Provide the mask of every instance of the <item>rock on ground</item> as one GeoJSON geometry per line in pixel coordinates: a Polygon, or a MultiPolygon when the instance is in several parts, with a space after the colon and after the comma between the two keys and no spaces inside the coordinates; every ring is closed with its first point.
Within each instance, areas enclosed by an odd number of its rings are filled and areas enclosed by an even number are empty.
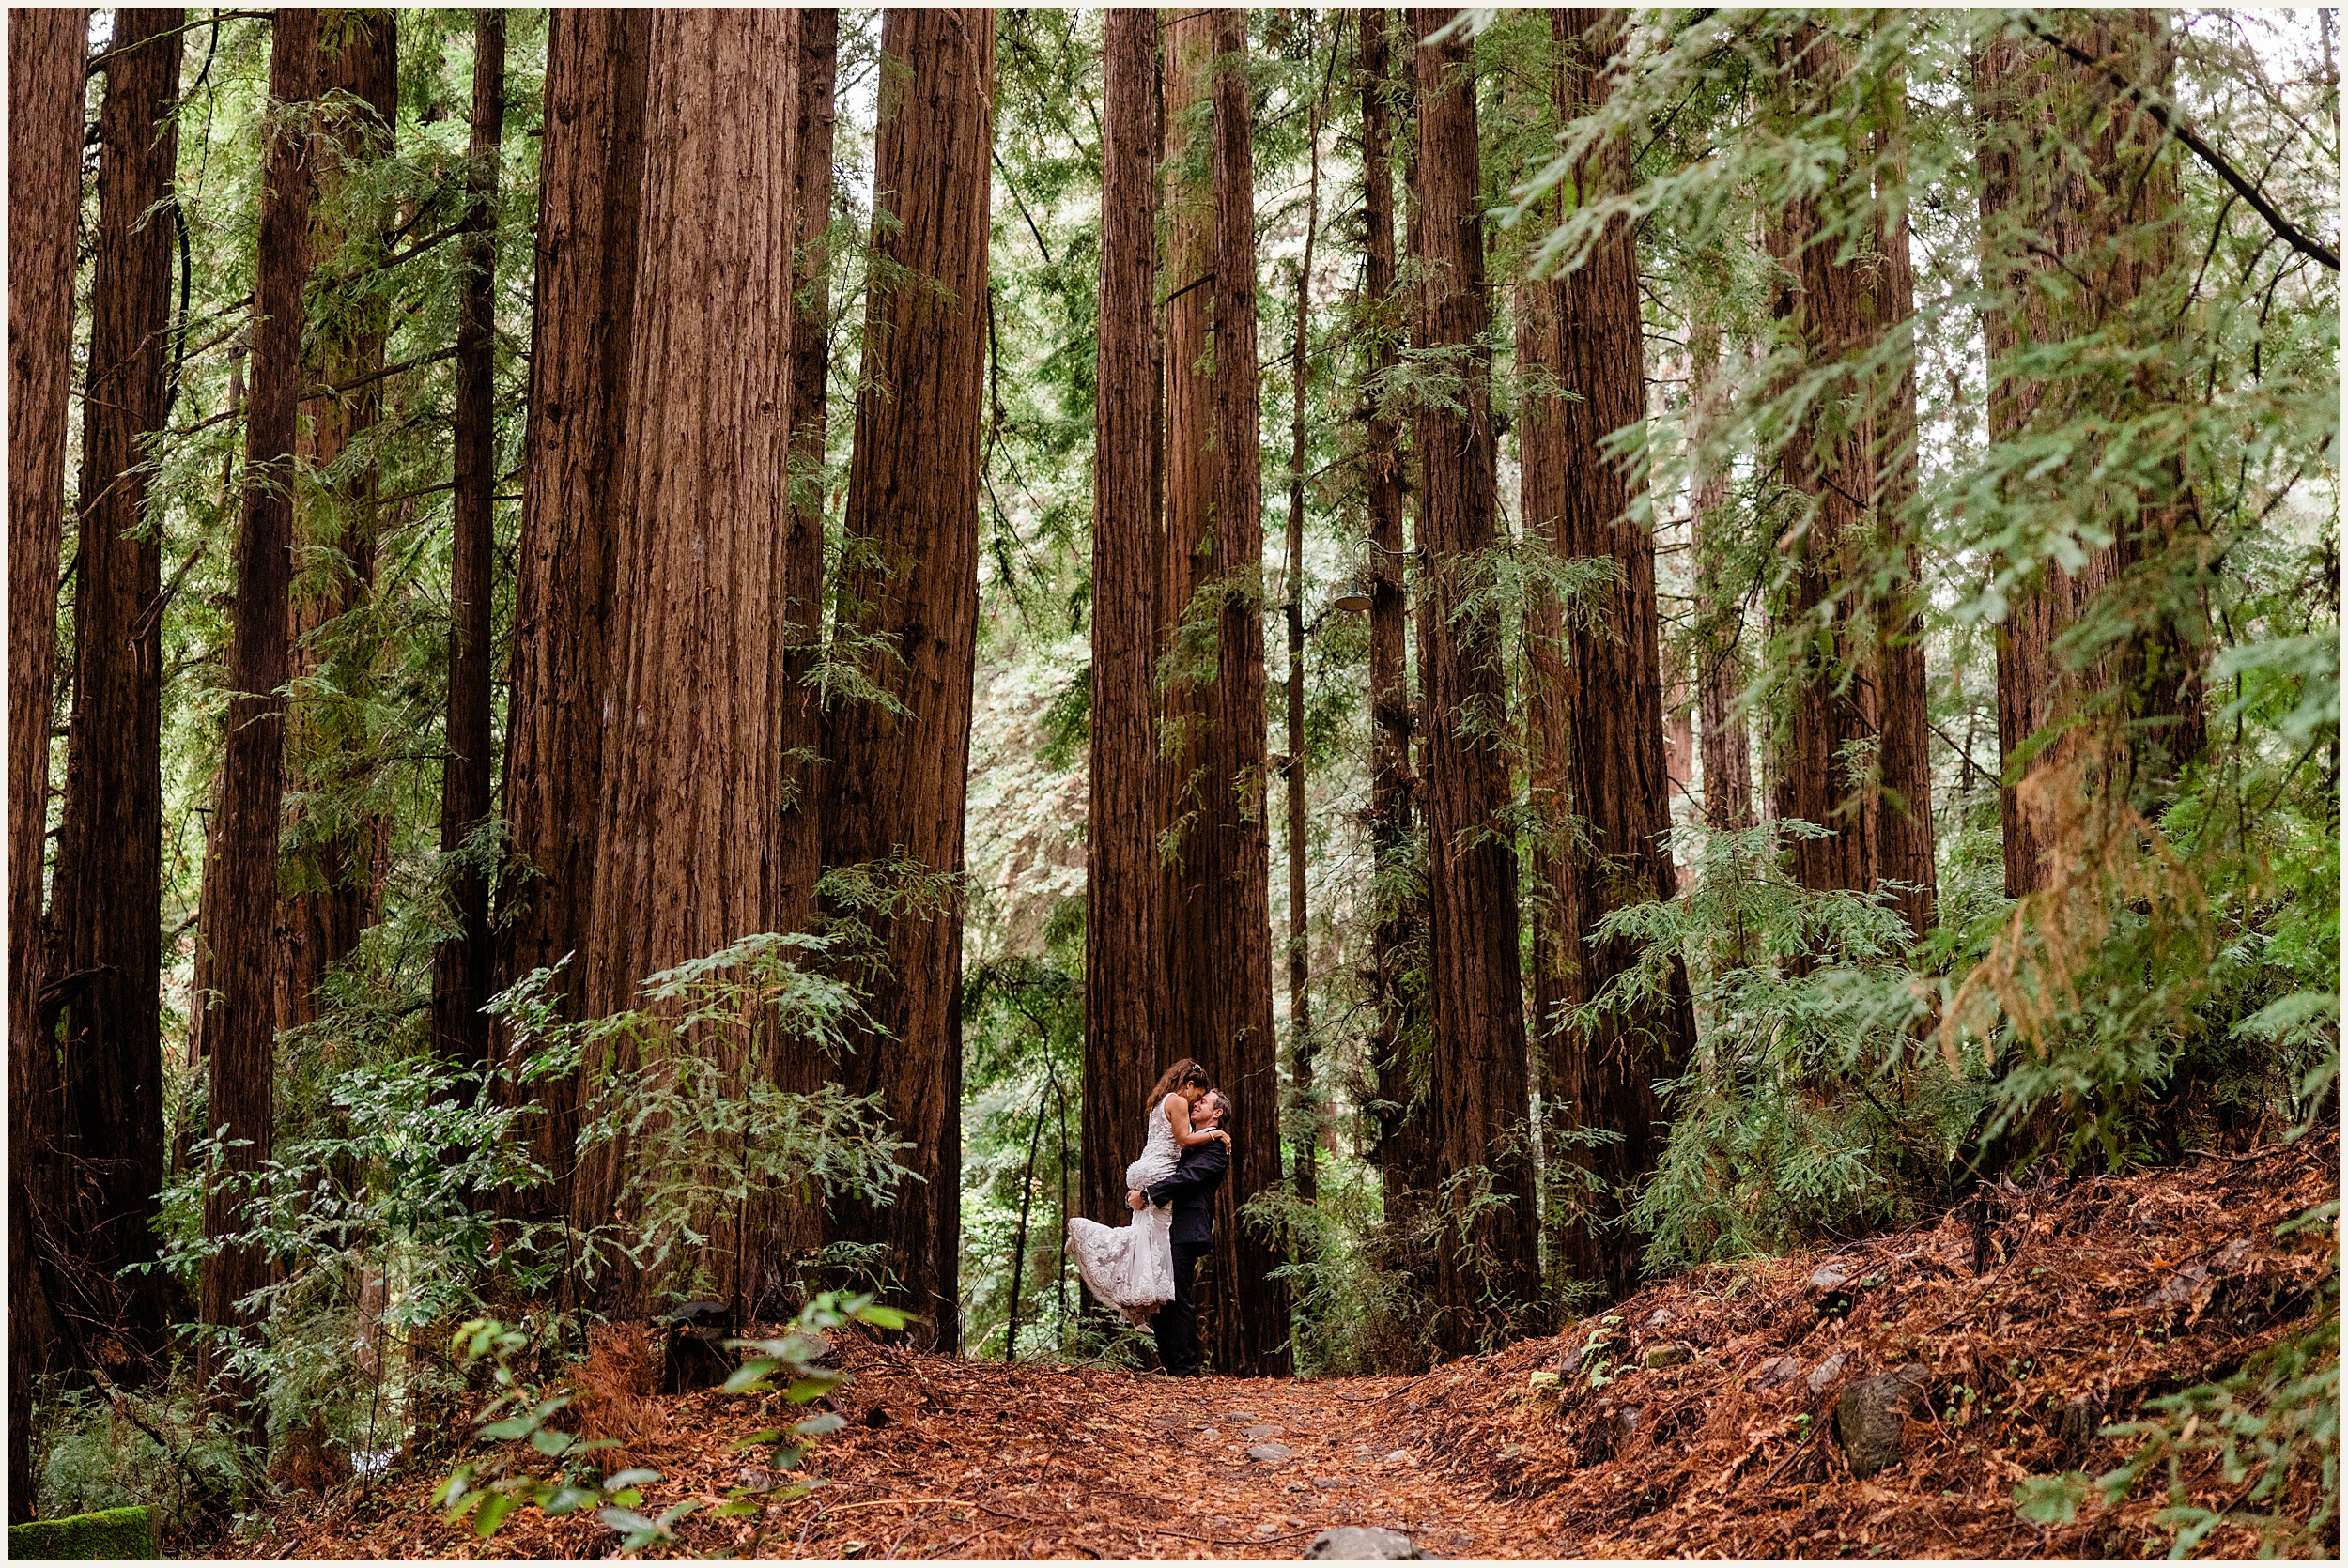
{"type": "Polygon", "coordinates": [[[1383,1528],[1342,1527],[1321,1531],[1302,1555],[1304,1560],[1441,1560],[1436,1555],[1423,1551],[1407,1536],[1383,1528]]]}

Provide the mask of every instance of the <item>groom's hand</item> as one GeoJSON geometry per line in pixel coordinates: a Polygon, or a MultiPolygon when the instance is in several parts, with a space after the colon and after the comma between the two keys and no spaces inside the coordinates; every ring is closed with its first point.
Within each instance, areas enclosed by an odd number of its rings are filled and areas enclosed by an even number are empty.
{"type": "Polygon", "coordinates": [[[1129,1190],[1126,1199],[1129,1208],[1138,1211],[1148,1207],[1148,1201],[1144,1193],[1138,1190],[1129,1190]]]}

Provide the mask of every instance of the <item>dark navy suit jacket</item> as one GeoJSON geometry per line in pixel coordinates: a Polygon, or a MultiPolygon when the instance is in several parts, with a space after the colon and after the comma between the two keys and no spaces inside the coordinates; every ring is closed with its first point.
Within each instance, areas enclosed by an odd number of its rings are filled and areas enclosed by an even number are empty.
{"type": "Polygon", "coordinates": [[[1173,1205],[1170,1239],[1173,1244],[1209,1244],[1213,1237],[1213,1200],[1228,1168],[1229,1147],[1220,1139],[1211,1139],[1183,1150],[1172,1176],[1147,1189],[1146,1195],[1153,1205],[1173,1205]]]}

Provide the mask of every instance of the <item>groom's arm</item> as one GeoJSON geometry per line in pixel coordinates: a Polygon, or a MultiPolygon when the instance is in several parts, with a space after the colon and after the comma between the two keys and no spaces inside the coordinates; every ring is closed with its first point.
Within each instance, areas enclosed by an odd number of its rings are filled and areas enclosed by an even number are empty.
{"type": "Polygon", "coordinates": [[[1185,1151],[1174,1176],[1147,1189],[1146,1194],[1151,1204],[1163,1207],[1182,1196],[1218,1185],[1228,1168],[1228,1149],[1220,1140],[1213,1140],[1185,1151]]]}

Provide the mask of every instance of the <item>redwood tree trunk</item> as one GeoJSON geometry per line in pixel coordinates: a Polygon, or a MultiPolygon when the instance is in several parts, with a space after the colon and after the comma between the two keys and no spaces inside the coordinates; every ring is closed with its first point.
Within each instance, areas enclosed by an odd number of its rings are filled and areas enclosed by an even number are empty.
{"type": "Polygon", "coordinates": [[[1162,453],[1157,383],[1155,157],[1160,118],[1157,15],[1145,8],[1105,11],[1102,256],[1095,426],[1084,1062],[1081,1159],[1085,1211],[1113,1225],[1124,1215],[1124,1167],[1134,1154],[1137,1115],[1162,1064],[1155,1002],[1160,943],[1153,672],[1158,635],[1157,590],[1162,453]]]}
{"type": "MultiPolygon", "coordinates": [[[[1784,625],[1804,627],[1800,661],[1791,672],[1791,714],[1776,775],[1776,814],[1831,830],[1825,838],[1794,839],[1786,846],[1794,876],[1807,888],[1873,890],[1880,880],[1877,777],[1881,692],[1867,660],[1861,607],[1846,589],[1867,548],[1878,446],[1878,424],[1871,412],[1815,411],[1793,433],[1780,457],[1783,483],[1805,498],[1808,517],[1791,545],[1798,565],[1784,613],[1784,625]]],[[[1789,318],[1808,367],[1829,366],[1865,351],[1881,330],[1870,257],[1842,258],[1842,242],[1823,234],[1819,202],[1805,197],[1770,220],[1768,244],[1793,282],[1778,298],[1780,318],[1789,318]]],[[[1812,93],[1830,94],[1850,65],[1847,48],[1815,25],[1805,24],[1779,45],[1782,58],[1812,93]]]]}
{"type": "Polygon", "coordinates": [[[1304,609],[1307,358],[1312,269],[1319,214],[1321,102],[1317,100],[1308,120],[1309,165],[1305,235],[1298,275],[1290,371],[1292,401],[1290,475],[1286,523],[1286,591],[1284,611],[1287,636],[1286,732],[1287,838],[1290,902],[1287,962],[1290,1005],[1293,1099],[1304,1123],[1293,1152],[1294,1191],[1306,1204],[1317,1201],[1317,1103],[1313,1086],[1317,1044],[1313,1033],[1309,986],[1306,786],[1304,676],[1306,638],[1304,609]]]}
{"type": "MultiPolygon", "coordinates": [[[[328,623],[359,608],[373,587],[378,465],[371,462],[339,481],[326,476],[379,417],[384,382],[368,378],[382,368],[388,307],[369,291],[367,256],[336,264],[348,238],[338,195],[364,185],[365,165],[389,154],[397,93],[396,22],[389,8],[326,10],[320,17],[319,98],[348,95],[321,112],[333,151],[319,168],[310,232],[312,271],[333,266],[345,276],[319,288],[326,301],[304,361],[305,395],[297,427],[296,450],[305,479],[296,497],[297,573],[292,608],[286,765],[288,795],[350,788],[365,760],[366,738],[350,720],[361,708],[376,648],[363,640],[328,632],[328,623]],[[320,674],[337,695],[319,699],[301,685],[320,674]]],[[[368,824],[342,831],[305,824],[298,802],[289,800],[277,1013],[281,1030],[314,1022],[325,972],[353,950],[371,912],[376,835],[368,824]]],[[[370,249],[382,245],[381,223],[370,249]]]]}
{"type": "MultiPolygon", "coordinates": [[[[1983,281],[2006,296],[1982,317],[1992,371],[2022,343],[2056,343],[2124,315],[2170,260],[2167,235],[2157,226],[2179,202],[2179,179],[2163,131],[2109,87],[2101,70],[2047,58],[2048,46],[2000,37],[1973,61],[1973,93],[1981,124],[1983,281]],[[2041,149],[2062,137],[2085,143],[2085,158],[2055,163],[2041,149]],[[2065,292],[2041,287],[2034,271],[2060,268],[2076,284],[2065,292]]],[[[2021,763],[2020,749],[2034,736],[2072,716],[2089,693],[2122,686],[2124,718],[2152,724],[2153,766],[2171,766],[2200,751],[2204,736],[2195,640],[2181,624],[2165,622],[2083,669],[2067,668],[2054,646],[2100,593],[2171,540],[2178,509],[2149,497],[2138,529],[2093,551],[2076,572],[2048,564],[2040,582],[2015,602],[1999,642],[1998,684],[2005,889],[2012,898],[2045,889],[2059,844],[2028,782],[2059,768],[2090,767],[2086,786],[2106,796],[2124,794],[2139,761],[2132,740],[2112,735],[2109,724],[2072,730],[2021,763]]],[[[2098,58],[2115,57],[2134,79],[2147,79],[2140,54],[2150,54],[2155,91],[2173,62],[2163,18],[2154,12],[2112,12],[2073,23],[2072,41],[2098,58]]],[[[2010,376],[1992,382],[1988,410],[1990,438],[2000,440],[2086,410],[2053,403],[2046,384],[2010,376]]],[[[2172,395],[2154,378],[2145,385],[2151,396],[2172,395]]]]}
{"type": "Polygon", "coordinates": [[[158,1270],[123,1274],[157,1255],[149,1222],[158,1212],[164,1165],[161,1044],[161,542],[146,527],[149,483],[140,441],[163,424],[174,295],[173,228],[157,208],[172,197],[183,11],[125,7],[108,56],[106,95],[100,117],[99,225],[83,436],[73,706],[65,800],[52,897],[53,972],[74,978],[61,999],[66,1154],[76,1203],[70,1272],[79,1300],[52,1304],[85,1320],[76,1337],[94,1350],[107,1335],[128,1358],[113,1363],[116,1381],[140,1382],[163,1348],[166,1277],[158,1270]]]}
{"type": "MultiPolygon", "coordinates": [[[[462,239],[465,278],[457,336],[457,386],[454,427],[453,568],[440,835],[442,855],[454,855],[488,818],[492,808],[491,658],[496,451],[494,422],[494,267],[499,160],[504,108],[504,20],[502,10],[484,7],[476,12],[472,110],[462,239]]],[[[493,949],[487,879],[469,864],[451,878],[452,901],[461,934],[440,945],[434,955],[433,1018],[435,1043],[443,1059],[460,1070],[479,1072],[488,1064],[489,1021],[480,1010],[490,993],[493,949]]]]}
{"type": "MultiPolygon", "coordinates": [[[[1373,400],[1365,409],[1365,485],[1370,547],[1369,678],[1373,730],[1371,793],[1372,838],[1383,884],[1390,886],[1412,854],[1414,785],[1410,758],[1413,718],[1407,670],[1406,550],[1403,519],[1403,472],[1396,423],[1373,400]]],[[[1373,987],[1378,1012],[1371,1047],[1379,1099],[1392,1108],[1379,1114],[1376,1147],[1384,1216],[1390,1234],[1407,1237],[1420,1205],[1410,1195],[1430,1191],[1436,1179],[1429,1112],[1420,1097],[1426,1076],[1412,1062],[1413,1006],[1404,980],[1426,924],[1423,900],[1382,894],[1373,938],[1373,987]]],[[[1398,364],[1407,302],[1398,293],[1389,96],[1393,89],[1388,37],[1396,13],[1376,8],[1360,11],[1367,293],[1376,311],[1365,338],[1366,375],[1375,378],[1398,364]]]]}
{"type": "MultiPolygon", "coordinates": [[[[1611,558],[1619,577],[1596,617],[1576,617],[1568,637],[1574,677],[1568,686],[1570,798],[1586,835],[1564,855],[1562,909],[1568,1002],[1585,1006],[1637,960],[1637,944],[1626,939],[1595,940],[1604,915],[1633,903],[1672,898],[1676,884],[1667,839],[1671,823],[1653,538],[1628,512],[1644,481],[1601,453],[1604,438],[1647,415],[1635,240],[1629,221],[1614,222],[1585,265],[1561,282],[1557,325],[1557,377],[1570,395],[1560,411],[1556,460],[1565,473],[1556,546],[1567,558],[1611,558]]],[[[1621,1225],[1621,1216],[1661,1155],[1667,1130],[1653,1082],[1679,1075],[1695,1033],[1686,980],[1676,961],[1667,996],[1555,1038],[1551,1082],[1567,1129],[1617,1133],[1618,1141],[1558,1151],[1593,1178],[1583,1214],[1562,1235],[1565,1268],[1617,1299],[1636,1287],[1644,1237],[1621,1225]]],[[[1603,100],[1603,71],[1619,40],[1624,13],[1564,8],[1552,11],[1552,34],[1564,57],[1558,108],[1560,120],[1594,112],[1603,100]]],[[[1584,190],[1626,190],[1631,179],[1630,145],[1620,140],[1596,151],[1579,174],[1584,190]]]]}
{"type": "Polygon", "coordinates": [[[39,1024],[38,995],[44,979],[41,915],[59,560],[71,363],[75,229],[79,207],[87,11],[74,8],[8,10],[8,621],[9,1437],[10,1522],[31,1518],[35,1494],[31,1459],[31,1379],[50,1340],[47,1289],[35,1261],[35,1237],[61,1224],[60,1161],[52,1135],[62,1120],[56,1057],[39,1024]]]}
{"type": "MultiPolygon", "coordinates": [[[[774,927],[780,906],[776,853],[781,802],[780,734],[787,484],[798,40],[795,10],[656,10],[648,36],[640,239],[626,389],[627,438],[615,478],[620,508],[612,563],[609,693],[595,822],[593,906],[582,938],[578,982],[584,1014],[600,1017],[633,1006],[645,976],[774,927]]],[[[626,1141],[601,1145],[581,1163],[573,1195],[574,1221],[584,1226],[629,1215],[626,1141]]],[[[637,1272],[618,1263],[599,1284],[606,1312],[635,1314],[650,1305],[637,1272]]],[[[733,1259],[711,1259],[721,1293],[734,1289],[733,1259]]],[[[624,1046],[617,1071],[635,1068],[624,1046]]]]}
{"type": "MultiPolygon", "coordinates": [[[[502,986],[586,948],[590,925],[615,594],[614,556],[625,508],[618,487],[628,423],[626,380],[633,351],[650,14],[642,9],[563,8],[550,15],[522,532],[517,572],[503,810],[516,854],[538,871],[530,883],[509,883],[494,982],[502,986]]],[[[542,1114],[527,1122],[533,1154],[554,1174],[550,1191],[506,1199],[516,1213],[536,1217],[573,1211],[577,1084],[554,1080],[533,1089],[542,1114]]],[[[571,1018],[585,1018],[576,960],[562,989],[571,1018]]]]}
{"type": "Polygon", "coordinates": [[[1529,1105],[1513,850],[1506,835],[1507,763],[1495,740],[1506,699],[1498,624],[1465,605],[1470,559],[1496,543],[1495,436],[1491,413],[1478,140],[1469,43],[1426,43],[1457,14],[1450,8],[1413,8],[1419,109],[1415,240],[1418,277],[1414,338],[1422,349],[1445,353],[1460,382],[1457,407],[1420,404],[1413,427],[1422,469],[1422,532],[1428,569],[1426,803],[1429,851],[1430,951],[1435,1044],[1429,1089],[1441,1133],[1440,1169],[1459,1181],[1436,1266],[1437,1344],[1447,1355],[1473,1351],[1487,1333],[1528,1326],[1539,1296],[1531,1167],[1524,1133],[1529,1105]],[[1471,1221],[1462,1209],[1478,1189],[1500,1200],[1471,1221]]]}
{"type": "MultiPolygon", "coordinates": [[[[312,177],[310,149],[296,119],[281,119],[267,146],[261,201],[237,588],[228,666],[230,690],[219,843],[220,891],[212,928],[202,934],[215,955],[204,1031],[210,1068],[208,1118],[227,1142],[205,1203],[205,1234],[217,1241],[245,1229],[248,1212],[240,1184],[270,1160],[272,1136],[278,865],[291,565],[291,502],[312,177]]],[[[253,1332],[238,1303],[269,1280],[269,1258],[255,1246],[224,1245],[204,1262],[200,1317],[208,1326],[253,1332]]],[[[288,8],[274,12],[269,89],[276,103],[306,103],[317,96],[318,12],[288,8]]],[[[257,1440],[266,1441],[266,1413],[250,1387],[230,1390],[230,1398],[255,1402],[245,1417],[257,1440]]]]}
{"type": "Polygon", "coordinates": [[[857,400],[845,531],[857,549],[842,587],[842,629],[886,638],[896,653],[870,672],[908,712],[856,701],[832,714],[832,769],[823,814],[829,867],[906,860],[923,876],[955,879],[943,905],[879,920],[890,974],[867,1003],[884,1033],[857,1038],[838,1073],[856,1092],[879,1092],[915,1174],[882,1208],[844,1199],[836,1207],[837,1235],[888,1245],[904,1305],[924,1318],[917,1342],[950,1353],[959,1344],[961,873],[977,626],[977,517],[993,131],[994,13],[984,8],[889,8],[885,15],[882,112],[875,154],[875,188],[894,223],[875,221],[873,248],[898,279],[876,278],[870,291],[866,387],[857,400]]]}

